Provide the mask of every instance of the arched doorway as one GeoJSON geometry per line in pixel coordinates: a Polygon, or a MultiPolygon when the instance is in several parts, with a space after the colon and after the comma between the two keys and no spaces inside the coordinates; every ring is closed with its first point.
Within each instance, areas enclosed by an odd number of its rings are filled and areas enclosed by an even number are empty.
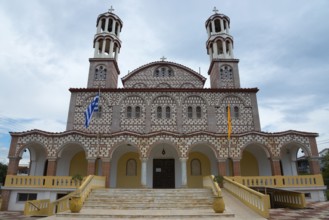
{"type": "Polygon", "coordinates": [[[47,169],[47,162],[46,164],[47,159],[46,152],[44,148],[41,144],[37,143],[30,143],[24,148],[20,151],[19,155],[21,159],[19,163],[18,171],[18,175],[20,172],[25,175],[37,176],[41,176],[46,175],[45,172],[47,169]]]}
{"type": "Polygon", "coordinates": [[[179,158],[178,153],[174,146],[170,143],[162,142],[164,143],[158,143],[153,146],[150,152],[149,157],[147,164],[147,186],[154,188],[177,188],[182,185],[181,170],[181,164],[179,158]]]}
{"type": "Polygon", "coordinates": [[[140,156],[137,147],[130,143],[123,143],[116,147],[112,154],[111,158],[110,175],[110,187],[123,188],[141,188],[141,165],[140,156]]]}
{"type": "Polygon", "coordinates": [[[190,149],[187,164],[187,184],[189,188],[202,188],[203,186],[203,178],[204,176],[208,176],[212,174],[216,176],[218,173],[217,160],[214,151],[206,144],[200,143],[196,145],[195,145],[190,149]]]}
{"type": "Polygon", "coordinates": [[[269,159],[270,157],[269,153],[265,147],[259,144],[253,143],[255,144],[250,144],[244,148],[242,155],[242,158],[240,162],[241,174],[241,176],[271,176],[272,174],[271,168],[271,164],[269,159]]]}
{"type": "Polygon", "coordinates": [[[84,149],[80,144],[74,143],[69,143],[64,146],[60,151],[58,157],[56,171],[56,175],[59,176],[72,176],[77,175],[86,176],[87,172],[88,162],[86,158],[86,154],[84,149]]]}
{"type": "Polygon", "coordinates": [[[303,173],[309,173],[309,165],[308,160],[309,154],[306,148],[302,145],[298,143],[294,142],[290,143],[288,143],[284,145],[281,149],[281,161],[280,161],[282,173],[285,176],[289,176],[298,175],[298,160],[300,157],[300,163],[303,163],[304,168],[301,168],[301,172],[303,169],[303,173]]]}

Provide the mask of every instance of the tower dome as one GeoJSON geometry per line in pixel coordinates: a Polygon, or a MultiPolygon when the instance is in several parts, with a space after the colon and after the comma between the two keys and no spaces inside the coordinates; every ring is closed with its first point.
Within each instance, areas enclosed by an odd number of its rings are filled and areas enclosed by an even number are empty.
{"type": "Polygon", "coordinates": [[[218,13],[218,11],[215,6],[214,9],[214,14],[208,18],[205,24],[207,31],[208,35],[207,46],[207,53],[209,54],[211,61],[212,59],[223,58],[234,58],[233,53],[233,38],[230,34],[230,21],[229,17],[223,14],[218,13]]]}

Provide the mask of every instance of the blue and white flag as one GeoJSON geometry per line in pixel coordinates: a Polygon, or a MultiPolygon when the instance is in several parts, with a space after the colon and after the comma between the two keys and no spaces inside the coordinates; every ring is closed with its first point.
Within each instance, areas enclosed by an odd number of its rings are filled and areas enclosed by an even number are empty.
{"type": "Polygon", "coordinates": [[[87,108],[85,112],[84,111],[85,119],[85,126],[87,129],[89,125],[92,118],[92,115],[94,111],[98,112],[99,99],[99,95],[100,97],[99,92],[93,99],[93,100],[87,108]]]}

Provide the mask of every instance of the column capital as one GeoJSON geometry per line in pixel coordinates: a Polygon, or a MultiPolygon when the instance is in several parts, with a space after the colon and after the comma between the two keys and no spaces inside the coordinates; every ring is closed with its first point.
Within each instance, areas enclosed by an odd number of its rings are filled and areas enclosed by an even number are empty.
{"type": "Polygon", "coordinates": [[[185,162],[189,159],[187,158],[180,158],[179,159],[181,162],[185,162]]]}
{"type": "Polygon", "coordinates": [[[139,159],[143,162],[146,162],[150,159],[148,158],[142,157],[139,159]]]}
{"type": "Polygon", "coordinates": [[[57,157],[48,157],[47,160],[50,161],[57,161],[57,157]]]}

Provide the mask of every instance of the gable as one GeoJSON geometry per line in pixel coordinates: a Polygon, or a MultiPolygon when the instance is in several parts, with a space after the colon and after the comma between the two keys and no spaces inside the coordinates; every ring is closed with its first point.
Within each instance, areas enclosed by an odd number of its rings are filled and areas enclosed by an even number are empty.
{"type": "Polygon", "coordinates": [[[203,88],[206,78],[194,71],[182,65],[176,63],[170,62],[161,61],[157,62],[154,62],[143,66],[135,70],[124,77],[122,79],[123,86],[126,88],[203,88]]]}

